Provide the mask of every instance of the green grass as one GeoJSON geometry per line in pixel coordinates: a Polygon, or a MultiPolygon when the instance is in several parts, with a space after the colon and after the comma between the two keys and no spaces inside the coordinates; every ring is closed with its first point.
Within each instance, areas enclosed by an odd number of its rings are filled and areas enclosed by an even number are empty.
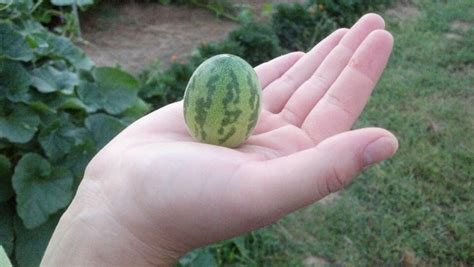
{"type": "Polygon", "coordinates": [[[456,266],[471,266],[474,262],[474,42],[474,3],[469,0],[457,0],[446,3],[416,2],[421,16],[399,20],[388,17],[387,29],[393,33],[395,40],[394,51],[387,69],[365,111],[357,124],[356,128],[374,125],[386,128],[395,133],[400,142],[400,150],[394,158],[368,170],[343,192],[338,200],[328,205],[316,204],[286,218],[277,225],[264,231],[275,231],[289,252],[289,257],[303,259],[309,255],[321,257],[336,265],[353,266],[367,266],[408,264],[456,266]],[[463,22],[470,29],[451,29],[454,21],[463,22]],[[446,33],[457,33],[457,40],[447,38],[446,33]]]}
{"type": "Polygon", "coordinates": [[[366,171],[341,193],[338,199],[328,204],[316,204],[290,215],[273,225],[246,236],[216,244],[208,248],[218,264],[231,263],[242,263],[253,266],[271,265],[284,266],[302,266],[304,259],[310,256],[324,258],[330,266],[472,266],[474,262],[474,47],[474,3],[470,0],[450,1],[417,1],[415,5],[420,12],[419,16],[401,19],[386,17],[388,30],[394,35],[395,43],[394,51],[386,70],[356,127],[377,126],[387,128],[396,134],[400,142],[400,149],[395,157],[366,171]],[[451,29],[454,22],[462,22],[465,29],[451,29]],[[457,34],[453,40],[447,33],[457,34]]]}

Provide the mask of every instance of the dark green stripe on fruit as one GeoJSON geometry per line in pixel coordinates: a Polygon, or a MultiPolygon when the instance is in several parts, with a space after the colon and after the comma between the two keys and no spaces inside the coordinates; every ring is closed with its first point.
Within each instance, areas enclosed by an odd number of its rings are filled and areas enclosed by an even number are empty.
{"type": "Polygon", "coordinates": [[[195,120],[197,124],[198,128],[198,132],[200,133],[201,139],[206,139],[206,132],[204,129],[206,120],[208,115],[208,111],[211,106],[212,102],[212,96],[217,88],[216,84],[219,79],[219,75],[212,75],[206,84],[207,88],[208,86],[209,93],[207,96],[198,98],[196,102],[195,109],[195,120]]]}
{"type": "Polygon", "coordinates": [[[223,144],[231,137],[236,133],[236,127],[234,126],[233,125],[231,129],[223,138],[219,139],[219,144],[223,144]]]}

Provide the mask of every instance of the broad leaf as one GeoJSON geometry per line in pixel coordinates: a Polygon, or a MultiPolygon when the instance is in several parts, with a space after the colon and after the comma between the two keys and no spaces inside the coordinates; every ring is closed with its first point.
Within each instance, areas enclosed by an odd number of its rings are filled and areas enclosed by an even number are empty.
{"type": "Polygon", "coordinates": [[[11,185],[12,167],[10,162],[6,156],[0,154],[0,202],[3,202],[9,200],[13,195],[13,191],[11,185]]]}
{"type": "Polygon", "coordinates": [[[60,218],[60,214],[55,214],[45,223],[34,229],[29,229],[25,228],[20,219],[15,216],[14,227],[16,236],[15,245],[15,257],[19,267],[35,267],[39,266],[49,241],[60,218]]]}
{"type": "Polygon", "coordinates": [[[87,134],[86,129],[76,127],[76,126],[69,122],[64,120],[57,120],[42,130],[38,138],[39,142],[45,153],[51,160],[55,161],[63,157],[69,153],[75,144],[81,141],[80,137],[87,134]]]}
{"type": "Polygon", "coordinates": [[[5,23],[0,23],[0,58],[7,58],[15,60],[30,61],[33,57],[33,50],[29,46],[22,35],[13,29],[12,25],[5,23]]]}
{"type": "Polygon", "coordinates": [[[39,117],[29,108],[25,106],[18,106],[12,113],[6,117],[0,117],[0,138],[5,138],[12,142],[17,143],[25,143],[31,140],[37,130],[37,127],[40,121],[39,117]]]}
{"type": "Polygon", "coordinates": [[[34,69],[32,72],[32,83],[40,92],[47,93],[58,91],[60,91],[65,94],[72,94],[75,86],[79,85],[79,80],[77,74],[73,73],[69,71],[61,71],[57,69],[52,66],[47,65],[43,65],[42,67],[34,69]]]}
{"type": "Polygon", "coordinates": [[[145,114],[150,111],[151,108],[149,104],[148,104],[144,101],[142,99],[138,98],[138,100],[131,107],[126,110],[121,114],[122,120],[129,124],[136,120],[145,114]]]}
{"type": "Polygon", "coordinates": [[[0,60],[0,96],[6,96],[9,100],[14,102],[25,101],[29,98],[28,93],[29,87],[32,83],[30,75],[22,65],[21,63],[15,61],[7,60],[0,60]]]}
{"type": "Polygon", "coordinates": [[[94,4],[94,1],[92,0],[51,0],[51,2],[53,5],[60,6],[70,6],[74,4],[75,1],[77,5],[82,7],[94,4]]]}
{"type": "Polygon", "coordinates": [[[48,51],[51,56],[57,56],[65,59],[72,65],[78,69],[90,70],[93,66],[93,62],[88,58],[84,52],[77,47],[68,39],[64,37],[57,36],[48,32],[45,37],[43,36],[48,45],[48,51]]]}
{"type": "Polygon", "coordinates": [[[28,153],[22,157],[15,168],[13,179],[13,187],[16,193],[17,207],[17,212],[26,227],[30,229],[38,226],[47,221],[50,215],[67,206],[72,198],[73,176],[69,171],[63,168],[52,168],[48,161],[39,155],[32,153],[28,153]]]}
{"type": "Polygon", "coordinates": [[[23,13],[28,14],[30,14],[32,10],[34,5],[33,0],[1,0],[0,3],[5,4],[9,6],[11,10],[16,10],[23,13]]]}
{"type": "Polygon", "coordinates": [[[105,95],[104,94],[98,87],[96,83],[89,82],[82,80],[81,79],[79,86],[77,90],[77,93],[81,101],[94,112],[104,107],[107,100],[105,95]]]}
{"type": "Polygon", "coordinates": [[[117,68],[103,67],[99,67],[94,70],[93,74],[95,79],[98,84],[100,91],[100,95],[104,98],[99,100],[103,102],[103,108],[109,113],[114,114],[118,114],[124,111],[135,103],[139,87],[138,81],[131,75],[117,68]]]}
{"type": "Polygon", "coordinates": [[[0,248],[0,266],[5,267],[11,267],[12,265],[3,247],[1,245],[0,248]]]}
{"type": "Polygon", "coordinates": [[[63,161],[63,166],[71,170],[76,178],[74,186],[75,189],[77,187],[84,174],[84,171],[87,165],[96,153],[97,151],[95,141],[89,136],[84,138],[82,143],[72,148],[72,150],[68,153],[63,161]]]}
{"type": "Polygon", "coordinates": [[[2,245],[8,255],[12,255],[14,239],[13,222],[14,210],[11,205],[13,203],[0,203],[0,245],[2,245]]]}
{"type": "Polygon", "coordinates": [[[77,110],[86,111],[87,113],[91,113],[96,111],[98,109],[93,107],[88,106],[85,104],[79,99],[73,96],[69,96],[65,97],[59,97],[54,101],[49,104],[53,105],[55,109],[64,110],[77,110]]]}
{"type": "Polygon", "coordinates": [[[44,56],[48,56],[54,59],[64,59],[77,69],[89,70],[93,67],[93,63],[86,55],[82,50],[77,47],[68,39],[64,37],[58,36],[45,30],[46,31],[37,32],[29,34],[27,38],[29,42],[35,49],[35,53],[44,56]]]}
{"type": "Polygon", "coordinates": [[[85,121],[86,128],[91,132],[98,149],[102,148],[104,146],[123,129],[125,128],[125,125],[119,120],[111,116],[103,114],[96,114],[88,117],[85,121]]]}

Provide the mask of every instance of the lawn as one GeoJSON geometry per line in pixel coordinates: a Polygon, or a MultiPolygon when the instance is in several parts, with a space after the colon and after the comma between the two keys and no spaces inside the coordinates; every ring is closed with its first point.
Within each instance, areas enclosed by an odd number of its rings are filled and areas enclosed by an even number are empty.
{"type": "Polygon", "coordinates": [[[260,238],[252,238],[262,244],[254,249],[267,251],[257,262],[269,264],[300,265],[314,257],[324,259],[328,265],[358,266],[415,265],[442,266],[472,266],[474,262],[474,104],[474,3],[470,0],[448,1],[417,1],[414,5],[419,14],[402,18],[386,15],[387,28],[394,35],[395,45],[389,64],[368,105],[355,127],[377,126],[389,129],[399,138],[400,149],[394,158],[364,172],[334,200],[313,205],[291,215],[272,226],[257,232],[260,238]]]}

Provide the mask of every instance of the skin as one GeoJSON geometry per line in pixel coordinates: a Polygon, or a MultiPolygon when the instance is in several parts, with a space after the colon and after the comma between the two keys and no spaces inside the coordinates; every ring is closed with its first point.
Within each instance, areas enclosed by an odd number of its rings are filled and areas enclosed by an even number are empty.
{"type": "Polygon", "coordinates": [[[42,262],[43,266],[172,266],[178,258],[194,248],[238,235],[274,222],[285,215],[310,204],[347,185],[358,173],[372,164],[391,157],[399,147],[396,138],[386,130],[378,128],[351,129],[366,103],[387,62],[392,48],[393,38],[384,28],[384,20],[374,13],[363,16],[351,29],[337,30],[307,53],[297,52],[284,55],[255,68],[263,89],[263,109],[256,130],[246,143],[235,149],[197,143],[190,137],[184,124],[182,102],[170,104],[138,120],[117,136],[95,156],[86,169],[85,176],[73,201],[62,217],[52,237],[42,262]]]}

